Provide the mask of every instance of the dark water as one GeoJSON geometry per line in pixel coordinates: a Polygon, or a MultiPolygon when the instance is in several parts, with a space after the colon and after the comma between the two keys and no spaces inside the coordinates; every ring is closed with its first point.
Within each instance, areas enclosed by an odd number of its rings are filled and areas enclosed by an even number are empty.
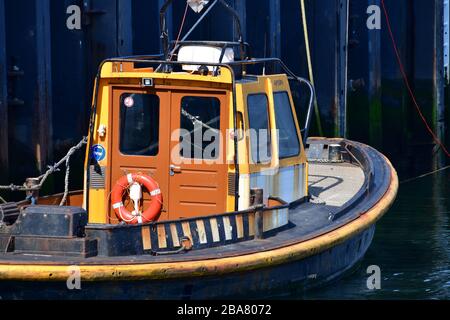
{"type": "Polygon", "coordinates": [[[399,193],[396,201],[391,209],[378,224],[374,240],[361,264],[354,273],[326,287],[306,293],[303,298],[310,299],[450,299],[450,169],[443,172],[418,180],[400,185],[399,193]],[[368,290],[366,283],[368,278],[367,267],[375,264],[381,268],[381,290],[368,290]]]}

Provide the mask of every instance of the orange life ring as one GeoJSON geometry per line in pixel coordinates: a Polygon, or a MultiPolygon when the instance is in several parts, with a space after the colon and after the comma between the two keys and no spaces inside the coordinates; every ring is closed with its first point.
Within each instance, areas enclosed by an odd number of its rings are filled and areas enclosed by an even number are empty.
{"type": "Polygon", "coordinates": [[[111,200],[112,206],[116,215],[120,220],[129,224],[136,224],[152,222],[157,220],[161,212],[163,199],[159,186],[155,180],[149,176],[139,173],[134,174],[129,174],[120,178],[116,183],[111,194],[111,200]],[[129,212],[125,207],[123,203],[123,198],[124,192],[134,183],[138,183],[144,186],[148,191],[152,197],[150,205],[141,215],[135,215],[129,212]]]}

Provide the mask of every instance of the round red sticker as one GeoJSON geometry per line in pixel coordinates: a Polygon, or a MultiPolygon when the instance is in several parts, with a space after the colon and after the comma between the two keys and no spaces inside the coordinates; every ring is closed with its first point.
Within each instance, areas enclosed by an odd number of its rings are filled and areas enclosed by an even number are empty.
{"type": "Polygon", "coordinates": [[[129,108],[134,106],[134,99],[131,97],[127,97],[126,99],[125,97],[124,104],[125,106],[129,108]]]}

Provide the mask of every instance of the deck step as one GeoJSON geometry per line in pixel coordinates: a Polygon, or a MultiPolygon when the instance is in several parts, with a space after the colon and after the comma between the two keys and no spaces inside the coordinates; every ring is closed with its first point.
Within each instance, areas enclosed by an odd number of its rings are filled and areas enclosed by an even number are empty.
{"type": "Polygon", "coordinates": [[[89,258],[97,255],[97,239],[77,238],[70,239],[64,238],[29,237],[23,236],[19,236],[14,238],[14,253],[19,254],[27,254],[57,256],[76,257],[89,258]]]}

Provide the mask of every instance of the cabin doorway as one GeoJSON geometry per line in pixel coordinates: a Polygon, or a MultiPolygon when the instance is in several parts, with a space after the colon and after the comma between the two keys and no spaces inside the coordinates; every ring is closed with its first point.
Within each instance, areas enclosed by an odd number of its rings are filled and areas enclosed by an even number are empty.
{"type": "MultiPolygon", "coordinates": [[[[172,220],[226,212],[227,186],[227,175],[225,135],[229,123],[228,118],[227,97],[225,92],[142,90],[123,88],[115,88],[113,90],[111,178],[111,190],[119,178],[129,173],[141,173],[149,175],[159,183],[163,198],[163,207],[160,220],[172,220]]],[[[110,204],[110,223],[118,223],[110,204]]],[[[150,196],[144,191],[144,208],[149,204],[150,196]]],[[[128,200],[127,209],[132,211],[132,203],[128,200]]]]}

